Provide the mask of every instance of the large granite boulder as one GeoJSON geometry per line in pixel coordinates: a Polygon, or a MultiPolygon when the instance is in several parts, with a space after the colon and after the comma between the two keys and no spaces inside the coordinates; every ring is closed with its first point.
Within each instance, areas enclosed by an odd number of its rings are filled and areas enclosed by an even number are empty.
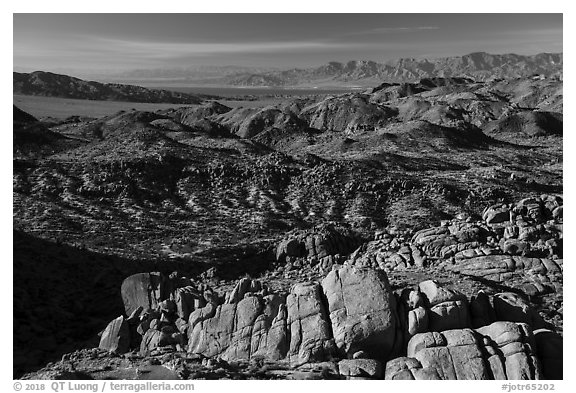
{"type": "Polygon", "coordinates": [[[529,380],[541,379],[542,375],[539,361],[535,356],[535,344],[534,337],[528,325],[509,322],[496,322],[490,325],[474,330],[467,328],[417,334],[409,341],[407,348],[407,357],[400,357],[388,362],[385,371],[385,379],[417,379],[426,380],[431,379],[454,380],[484,380],[488,379],[529,380]]]}
{"type": "Polygon", "coordinates": [[[469,329],[458,329],[456,330],[449,330],[442,332],[432,332],[415,335],[408,344],[407,351],[407,356],[415,358],[421,363],[422,367],[435,370],[440,379],[457,380],[479,380],[490,379],[490,374],[482,357],[482,353],[473,330],[469,329]]]}
{"type": "Polygon", "coordinates": [[[493,364],[503,364],[506,379],[511,380],[529,380],[542,379],[542,375],[540,363],[536,357],[536,346],[534,337],[530,326],[523,323],[519,323],[499,321],[487,326],[475,330],[483,336],[483,343],[487,351],[491,356],[489,359],[494,375],[500,375],[499,367],[497,372],[493,364]],[[500,362],[492,361],[497,358],[500,362]]]}
{"type": "Polygon", "coordinates": [[[288,319],[287,323],[290,331],[290,345],[288,355],[292,362],[304,362],[316,360],[322,360],[332,355],[335,350],[334,342],[332,338],[330,327],[330,322],[322,300],[321,289],[318,284],[310,283],[308,284],[298,284],[293,287],[286,300],[288,312],[288,319]]]}
{"type": "Polygon", "coordinates": [[[263,312],[256,318],[252,332],[251,345],[253,349],[251,357],[259,357],[272,360],[278,360],[283,358],[286,354],[288,350],[288,340],[289,336],[287,326],[288,313],[284,298],[276,294],[273,294],[263,297],[263,312]]]}
{"type": "Polygon", "coordinates": [[[373,359],[387,359],[392,356],[395,344],[397,319],[396,310],[396,301],[391,291],[387,277],[384,272],[371,269],[346,266],[330,272],[322,282],[323,291],[327,299],[328,307],[335,343],[341,353],[350,357],[358,351],[366,351],[373,359]]]}
{"type": "Polygon", "coordinates": [[[123,282],[121,288],[121,294],[125,309],[127,315],[131,315],[138,307],[142,306],[144,311],[157,308],[159,303],[163,300],[168,298],[170,293],[170,289],[166,278],[158,272],[140,273],[129,276],[123,282]]]}

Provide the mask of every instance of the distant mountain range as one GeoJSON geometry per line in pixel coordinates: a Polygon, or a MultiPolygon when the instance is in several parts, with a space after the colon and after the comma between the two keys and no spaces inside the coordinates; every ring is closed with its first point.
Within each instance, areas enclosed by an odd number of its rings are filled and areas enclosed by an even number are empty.
{"type": "Polygon", "coordinates": [[[548,77],[555,76],[562,78],[563,60],[563,53],[542,53],[534,55],[500,54],[491,54],[483,52],[476,52],[462,56],[435,58],[402,58],[381,63],[369,60],[352,60],[345,63],[333,61],[318,67],[287,69],[283,70],[261,67],[221,66],[197,66],[163,69],[144,69],[128,71],[118,74],[109,74],[96,79],[150,86],[165,86],[180,87],[185,85],[196,86],[202,85],[223,86],[258,87],[372,87],[385,82],[416,82],[424,78],[447,77],[465,77],[480,81],[496,78],[506,79],[530,76],[536,74],[542,74],[548,77]]]}
{"type": "MultiPolygon", "coordinates": [[[[404,58],[383,63],[353,60],[346,63],[333,62],[314,68],[297,68],[285,70],[276,70],[230,66],[211,67],[207,66],[168,70],[137,70],[117,76],[120,80],[151,86],[165,86],[204,85],[250,87],[374,87],[386,82],[415,82],[427,78],[465,77],[478,81],[484,81],[497,78],[507,79],[530,76],[536,74],[563,79],[563,53],[545,53],[529,56],[510,54],[495,55],[482,52],[477,52],[462,56],[431,59],[404,58]]],[[[194,104],[209,96],[194,95],[166,90],[151,89],[127,84],[91,82],[68,76],[47,72],[38,71],[30,73],[13,72],[14,94],[50,96],[81,99],[183,104],[194,104]]]]}
{"type": "Polygon", "coordinates": [[[316,68],[294,69],[261,73],[246,73],[231,76],[227,78],[227,84],[239,86],[286,86],[334,84],[348,84],[371,85],[382,81],[401,82],[417,81],[423,78],[440,77],[467,77],[480,81],[495,78],[514,78],[539,74],[562,77],[563,59],[563,53],[550,54],[545,53],[529,56],[510,54],[495,55],[482,52],[478,52],[463,56],[432,59],[424,59],[404,58],[384,63],[379,63],[372,61],[350,61],[346,63],[332,62],[316,68]]]}
{"type": "Polygon", "coordinates": [[[138,86],[109,83],[103,83],[83,80],[69,76],[40,71],[29,73],[13,72],[13,94],[18,94],[82,99],[158,103],[183,104],[197,104],[203,101],[202,96],[194,95],[171,91],[150,89],[138,86]]]}

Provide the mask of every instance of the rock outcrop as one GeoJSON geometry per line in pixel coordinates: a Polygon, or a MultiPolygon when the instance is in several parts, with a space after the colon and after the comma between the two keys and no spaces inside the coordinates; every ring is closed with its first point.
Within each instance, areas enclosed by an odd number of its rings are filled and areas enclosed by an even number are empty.
{"type": "Polygon", "coordinates": [[[310,266],[323,273],[330,271],[333,265],[342,263],[348,254],[361,244],[362,240],[358,235],[349,229],[332,225],[321,225],[308,230],[304,230],[294,231],[288,234],[276,247],[276,261],[287,269],[296,268],[303,266],[310,266]]]}
{"type": "Polygon", "coordinates": [[[129,317],[122,316],[110,322],[101,337],[100,348],[120,355],[138,347],[141,356],[155,356],[186,351],[191,355],[217,359],[228,362],[256,361],[275,362],[293,367],[313,367],[325,363],[330,370],[343,378],[353,379],[377,378],[398,379],[524,379],[557,378],[561,373],[556,369],[562,362],[562,340],[526,301],[515,293],[500,293],[490,297],[483,292],[471,298],[433,280],[422,281],[414,289],[406,288],[399,294],[393,293],[384,270],[345,265],[334,267],[320,283],[312,282],[294,284],[288,292],[272,291],[260,281],[244,278],[223,296],[176,274],[167,277],[159,273],[142,273],[127,277],[122,286],[122,294],[129,317]]]}
{"type": "MultiPolygon", "coordinates": [[[[189,322],[188,351],[208,356],[219,356],[225,359],[242,359],[265,358],[271,360],[285,359],[298,363],[323,359],[334,350],[329,331],[329,323],[320,298],[320,289],[318,285],[309,285],[296,285],[285,298],[276,294],[246,292],[243,298],[229,296],[226,303],[218,306],[211,304],[191,314],[189,322]]],[[[230,294],[238,293],[240,282],[230,294]]],[[[256,280],[250,284],[258,285],[256,280]]]]}
{"type": "MultiPolygon", "coordinates": [[[[189,328],[189,351],[209,356],[219,355],[226,359],[249,359],[259,356],[274,360],[285,359],[295,364],[328,359],[338,355],[351,358],[356,353],[363,351],[375,359],[386,359],[390,357],[394,348],[396,329],[395,301],[384,273],[372,270],[344,267],[332,271],[323,281],[321,286],[315,283],[295,284],[284,299],[276,294],[265,295],[247,291],[241,299],[234,295],[246,281],[241,281],[228,296],[228,303],[217,306],[213,313],[200,309],[190,315],[189,328]],[[236,349],[243,342],[250,343],[241,350],[236,349]],[[359,297],[361,287],[368,295],[359,297]],[[203,312],[208,318],[197,317],[203,312]]],[[[251,286],[260,285],[252,280],[251,286]]]]}
{"type": "Polygon", "coordinates": [[[542,375],[539,362],[535,356],[535,346],[533,334],[528,325],[509,322],[496,322],[490,325],[475,330],[469,329],[448,330],[441,333],[437,332],[421,333],[414,336],[410,341],[407,348],[407,357],[401,357],[386,363],[385,379],[454,380],[478,380],[497,379],[528,380],[541,379],[542,375]]]}

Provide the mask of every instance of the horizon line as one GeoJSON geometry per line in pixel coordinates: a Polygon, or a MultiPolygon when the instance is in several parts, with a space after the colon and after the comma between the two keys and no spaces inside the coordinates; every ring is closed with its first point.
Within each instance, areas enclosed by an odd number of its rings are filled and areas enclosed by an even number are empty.
{"type": "Polygon", "coordinates": [[[45,72],[58,74],[59,72],[68,71],[98,75],[101,74],[120,74],[138,71],[177,71],[175,70],[186,71],[195,68],[226,67],[250,69],[251,68],[262,68],[262,72],[273,71],[304,70],[317,68],[332,63],[347,64],[353,62],[372,62],[378,64],[384,64],[400,60],[421,59],[428,59],[433,60],[447,58],[455,58],[468,56],[480,53],[495,56],[502,56],[507,55],[531,57],[543,54],[547,54],[558,55],[563,54],[563,51],[553,52],[540,52],[529,54],[522,54],[511,52],[498,53],[482,51],[473,51],[462,55],[439,56],[433,57],[424,55],[418,56],[398,57],[391,59],[382,61],[378,61],[371,59],[351,59],[346,61],[330,60],[314,65],[303,67],[294,66],[285,68],[261,66],[257,65],[236,65],[227,63],[225,64],[207,64],[184,66],[164,67],[142,68],[135,68],[119,70],[120,69],[103,69],[99,70],[89,69],[78,69],[62,67],[52,67],[43,69],[14,65],[13,72],[24,73],[45,72]],[[29,69],[34,71],[24,71],[21,69],[29,69]],[[61,70],[59,71],[50,71],[52,70],[61,70]]]}

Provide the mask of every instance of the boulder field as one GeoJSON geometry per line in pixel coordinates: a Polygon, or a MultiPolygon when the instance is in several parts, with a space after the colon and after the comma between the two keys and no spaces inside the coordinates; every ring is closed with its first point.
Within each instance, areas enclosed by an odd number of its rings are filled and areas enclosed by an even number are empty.
{"type": "Polygon", "coordinates": [[[326,225],[290,232],[277,243],[269,271],[256,279],[245,277],[228,283],[208,278],[204,275],[186,277],[179,273],[144,272],[128,275],[119,288],[125,312],[110,321],[99,334],[98,348],[80,350],[64,355],[63,359],[28,377],[37,378],[74,375],[81,368],[83,377],[98,378],[127,377],[143,367],[156,378],[363,379],[509,379],[513,380],[562,379],[563,351],[562,321],[563,241],[562,198],[553,194],[524,199],[515,204],[489,206],[477,220],[465,213],[441,222],[439,226],[412,231],[390,227],[375,234],[373,240],[358,237],[349,229],[336,225],[326,225]]]}
{"type": "Polygon", "coordinates": [[[122,286],[122,294],[129,317],[121,316],[111,321],[102,334],[99,348],[120,355],[134,350],[141,357],[161,357],[170,353],[216,359],[222,362],[252,361],[275,362],[294,370],[326,363],[341,378],[432,379],[502,379],[529,380],[561,377],[561,370],[554,366],[562,363],[562,337],[551,328],[520,295],[512,293],[500,293],[490,297],[482,292],[471,299],[432,280],[423,281],[415,288],[396,293],[392,291],[385,272],[371,268],[342,265],[333,268],[321,282],[296,283],[287,293],[274,293],[262,282],[245,278],[223,296],[192,280],[176,276],[164,277],[157,273],[142,273],[128,277],[122,286]]]}

